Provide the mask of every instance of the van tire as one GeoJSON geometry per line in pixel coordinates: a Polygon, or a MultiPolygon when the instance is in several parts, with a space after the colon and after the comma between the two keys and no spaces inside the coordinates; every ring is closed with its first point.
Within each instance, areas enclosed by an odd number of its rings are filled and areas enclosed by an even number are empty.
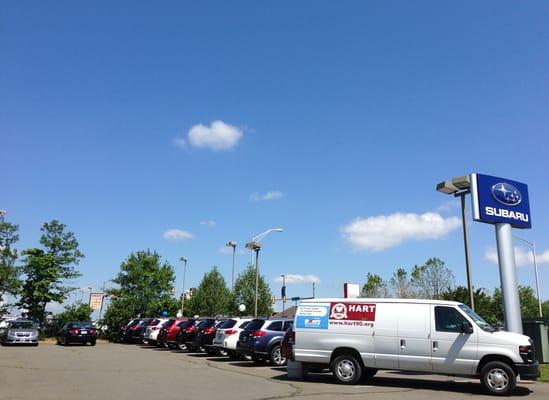
{"type": "Polygon", "coordinates": [[[491,394],[503,396],[508,395],[513,392],[516,386],[516,375],[512,368],[508,364],[501,361],[492,361],[483,366],[480,373],[481,383],[484,390],[491,394]]]}
{"type": "Polygon", "coordinates": [[[332,368],[333,374],[337,381],[342,384],[356,384],[361,378],[363,369],[360,363],[353,355],[349,354],[342,354],[334,359],[332,362],[332,368]]]}

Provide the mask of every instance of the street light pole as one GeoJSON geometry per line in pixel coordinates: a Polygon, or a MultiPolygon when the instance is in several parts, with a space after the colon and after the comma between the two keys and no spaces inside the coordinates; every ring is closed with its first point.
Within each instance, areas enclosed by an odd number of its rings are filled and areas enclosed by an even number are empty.
{"type": "Polygon", "coordinates": [[[284,293],[280,293],[283,294],[282,299],[282,304],[283,308],[282,311],[284,314],[285,309],[286,297],[286,292],[285,294],[286,288],[285,289],[286,284],[285,283],[286,275],[284,274],[281,275],[282,279],[282,282],[284,293]]]}
{"type": "Polygon", "coordinates": [[[521,241],[526,244],[530,247],[532,251],[534,268],[536,285],[536,292],[538,303],[538,309],[539,317],[543,317],[542,304],[541,300],[539,280],[537,263],[536,259],[536,255],[535,244],[524,239],[516,236],[514,236],[514,238],[521,241]]]}
{"type": "Polygon", "coordinates": [[[468,233],[466,220],[465,197],[470,191],[471,186],[470,177],[468,175],[453,178],[452,181],[444,181],[437,184],[436,190],[442,193],[448,194],[452,194],[456,197],[460,196],[461,204],[462,223],[465,254],[466,271],[468,288],[471,308],[473,311],[475,310],[474,295],[470,262],[468,233]]]}
{"type": "Polygon", "coordinates": [[[468,287],[471,306],[471,308],[474,312],[475,308],[474,297],[474,292],[472,283],[470,263],[470,256],[469,245],[467,224],[466,211],[466,205],[465,198],[466,192],[462,192],[464,193],[459,194],[461,201],[462,224],[463,232],[464,247],[466,266],[467,283],[468,287]]]}
{"type": "Polygon", "coordinates": [[[258,291],[259,271],[259,252],[261,247],[259,246],[254,249],[255,253],[256,276],[255,277],[255,290],[254,311],[254,317],[257,317],[258,313],[257,314],[258,304],[258,291]]]}
{"type": "Polygon", "coordinates": [[[237,244],[238,243],[234,241],[230,241],[226,243],[226,246],[228,246],[232,247],[233,252],[232,253],[232,278],[231,291],[234,291],[235,275],[235,253],[237,244]]]}
{"type": "Polygon", "coordinates": [[[187,261],[188,261],[186,257],[181,257],[180,260],[181,261],[184,263],[183,280],[183,285],[181,301],[181,313],[183,316],[184,311],[185,291],[185,285],[186,271],[187,261]]]}
{"type": "Polygon", "coordinates": [[[255,264],[256,280],[255,285],[254,316],[257,317],[258,299],[259,270],[259,252],[261,248],[261,244],[260,241],[272,232],[281,232],[284,230],[281,228],[276,228],[274,229],[270,229],[252,238],[250,242],[246,243],[245,247],[251,250],[255,251],[255,264]]]}

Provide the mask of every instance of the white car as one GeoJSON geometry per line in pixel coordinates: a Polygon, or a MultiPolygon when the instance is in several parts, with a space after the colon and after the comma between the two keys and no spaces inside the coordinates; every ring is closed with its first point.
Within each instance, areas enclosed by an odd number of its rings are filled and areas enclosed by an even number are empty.
{"type": "Polygon", "coordinates": [[[159,318],[152,321],[147,327],[144,334],[143,339],[143,343],[152,345],[156,344],[159,332],[165,322],[168,321],[168,318],[159,318]]]}
{"type": "Polygon", "coordinates": [[[511,393],[515,387],[517,377],[528,380],[536,380],[538,376],[538,363],[534,357],[532,342],[528,336],[511,332],[497,331],[467,306],[458,302],[414,299],[348,299],[335,298],[305,300],[300,303],[295,319],[293,352],[295,360],[311,366],[330,366],[336,379],[341,383],[348,384],[355,383],[362,377],[371,377],[380,369],[390,369],[473,377],[480,377],[483,388],[493,395],[505,395],[511,393]]]}
{"type": "Polygon", "coordinates": [[[250,318],[232,318],[225,321],[218,329],[215,337],[212,343],[212,347],[218,351],[218,353],[222,354],[226,353],[232,361],[239,358],[236,348],[240,333],[252,319],[250,318]]]}

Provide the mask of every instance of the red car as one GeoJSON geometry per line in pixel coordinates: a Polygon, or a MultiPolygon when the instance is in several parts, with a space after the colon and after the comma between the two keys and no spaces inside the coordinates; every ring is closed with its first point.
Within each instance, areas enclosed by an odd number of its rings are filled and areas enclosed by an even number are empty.
{"type": "Polygon", "coordinates": [[[180,323],[188,321],[186,319],[171,319],[165,322],[159,333],[157,341],[157,346],[164,346],[172,348],[176,348],[177,345],[176,340],[177,335],[180,329],[180,323]]]}

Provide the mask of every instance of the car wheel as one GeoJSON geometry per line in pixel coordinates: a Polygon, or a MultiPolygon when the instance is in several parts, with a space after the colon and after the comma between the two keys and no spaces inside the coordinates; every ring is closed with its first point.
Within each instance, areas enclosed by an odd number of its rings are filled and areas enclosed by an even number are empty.
{"type": "Polygon", "coordinates": [[[362,368],[359,362],[353,355],[349,354],[344,354],[335,358],[332,363],[332,370],[335,377],[338,383],[345,384],[353,384],[357,383],[360,379],[362,375],[362,368]]]}
{"type": "Polygon", "coordinates": [[[96,344],[96,340],[92,340],[91,342],[90,340],[90,345],[93,346],[97,345],[96,344]]]}
{"type": "Polygon", "coordinates": [[[178,349],[183,351],[184,350],[188,349],[187,348],[186,344],[182,343],[178,343],[177,346],[178,349]]]}
{"type": "Polygon", "coordinates": [[[213,355],[214,354],[214,350],[210,347],[206,347],[204,348],[205,352],[209,355],[213,355]]]}
{"type": "Polygon", "coordinates": [[[282,366],[286,365],[287,360],[286,359],[282,354],[282,350],[281,346],[278,344],[271,349],[270,356],[270,360],[273,365],[278,366],[282,366]]]}
{"type": "Polygon", "coordinates": [[[227,354],[229,358],[231,361],[235,361],[239,359],[241,359],[240,358],[239,354],[232,350],[227,350],[227,354]]]}
{"type": "Polygon", "coordinates": [[[484,389],[490,393],[496,395],[508,395],[516,388],[516,375],[512,368],[506,363],[499,361],[494,361],[486,364],[481,370],[481,383],[484,389]]]}

